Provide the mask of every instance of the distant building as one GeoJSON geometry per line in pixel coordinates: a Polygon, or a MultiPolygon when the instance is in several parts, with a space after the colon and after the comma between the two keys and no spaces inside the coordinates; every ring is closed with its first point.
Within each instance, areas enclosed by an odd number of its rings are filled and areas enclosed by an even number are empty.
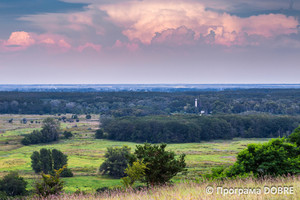
{"type": "Polygon", "coordinates": [[[198,106],[198,102],[197,101],[199,100],[195,99],[195,105],[196,109],[198,106]]]}

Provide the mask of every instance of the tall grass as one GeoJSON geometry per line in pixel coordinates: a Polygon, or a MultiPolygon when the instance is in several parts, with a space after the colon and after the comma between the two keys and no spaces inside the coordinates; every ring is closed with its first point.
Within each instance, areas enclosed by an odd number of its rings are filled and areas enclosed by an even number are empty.
{"type": "Polygon", "coordinates": [[[242,179],[219,181],[209,181],[200,183],[188,182],[178,184],[174,186],[168,186],[156,187],[149,189],[143,189],[139,191],[130,190],[122,191],[106,192],[99,194],[63,194],[55,196],[50,196],[46,198],[33,197],[28,199],[39,200],[97,200],[161,200],[210,200],[227,199],[233,200],[248,199],[252,200],[271,199],[276,199],[280,200],[285,199],[293,199],[297,200],[300,199],[300,176],[290,176],[288,177],[268,178],[258,179],[250,178],[246,179],[242,179]],[[217,187],[230,188],[261,188],[261,194],[226,194],[217,193],[217,187]],[[284,186],[293,187],[293,194],[264,194],[264,186],[269,187],[282,187],[284,186]],[[214,194],[207,194],[206,190],[208,186],[214,187],[214,194]]]}

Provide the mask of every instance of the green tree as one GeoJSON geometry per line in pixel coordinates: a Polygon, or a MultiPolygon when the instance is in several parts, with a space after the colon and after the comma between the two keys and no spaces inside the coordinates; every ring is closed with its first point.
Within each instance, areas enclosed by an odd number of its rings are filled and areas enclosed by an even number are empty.
{"type": "Polygon", "coordinates": [[[91,119],[91,115],[89,114],[87,114],[86,117],[86,119],[91,119]]]}
{"type": "Polygon", "coordinates": [[[120,178],[125,176],[124,170],[126,169],[129,163],[133,162],[134,158],[134,156],[130,153],[130,149],[128,146],[124,146],[120,148],[118,147],[108,147],[106,152],[104,156],[106,158],[104,162],[100,165],[99,171],[112,177],[116,178],[120,178]]]}
{"type": "Polygon", "coordinates": [[[60,179],[60,175],[67,166],[63,166],[65,167],[58,169],[60,170],[54,170],[55,174],[54,175],[46,174],[42,173],[41,176],[42,176],[42,180],[41,181],[36,183],[35,186],[35,190],[38,195],[46,197],[46,196],[60,194],[63,190],[63,186],[64,182],[60,179]]]}
{"type": "Polygon", "coordinates": [[[222,172],[228,177],[233,177],[251,173],[255,176],[262,176],[269,175],[274,176],[300,173],[300,150],[293,144],[287,143],[285,139],[274,139],[264,144],[249,144],[247,148],[238,154],[236,163],[232,166],[222,172]]]}
{"type": "Polygon", "coordinates": [[[143,162],[147,163],[147,168],[145,172],[146,173],[145,178],[147,185],[151,185],[164,184],[171,180],[177,173],[184,171],[186,166],[185,159],[185,154],[180,155],[178,159],[175,158],[176,154],[171,151],[166,151],[166,144],[153,145],[146,143],[143,145],[137,145],[134,153],[139,160],[143,160],[143,162]]]}
{"type": "MultiPolygon", "coordinates": [[[[35,151],[31,156],[32,169],[37,173],[41,172],[41,171],[45,174],[54,173],[54,170],[57,170],[68,164],[67,163],[68,159],[67,160],[67,155],[64,154],[60,151],[56,149],[51,150],[45,149],[40,149],[40,152],[35,151]]],[[[66,168],[65,168],[61,174],[62,177],[71,177],[74,175],[73,174],[70,169],[66,168]]]]}
{"type": "MultiPolygon", "coordinates": [[[[53,149],[52,152],[53,168],[55,170],[57,170],[61,168],[66,165],[68,160],[67,155],[64,154],[60,151],[56,149],[53,149]]],[[[73,175],[72,171],[68,168],[64,168],[64,169],[61,174],[61,177],[73,177],[73,175]]]]}
{"type": "Polygon", "coordinates": [[[65,165],[67,165],[67,155],[64,154],[60,151],[56,149],[53,149],[52,152],[53,168],[53,169],[57,170],[61,168],[65,165]]]}
{"type": "Polygon", "coordinates": [[[289,136],[289,141],[293,142],[294,143],[299,147],[300,147],[300,127],[299,127],[295,129],[293,133],[289,136]]]}
{"type": "Polygon", "coordinates": [[[146,164],[141,161],[137,160],[139,161],[132,162],[134,163],[130,166],[129,164],[125,171],[124,171],[127,176],[122,178],[121,183],[126,187],[132,187],[136,181],[142,180],[145,176],[146,175],[145,171],[147,168],[146,164]]]}
{"type": "Polygon", "coordinates": [[[58,140],[59,137],[60,125],[59,121],[58,121],[53,118],[46,118],[43,122],[42,130],[41,131],[44,141],[45,142],[49,142],[58,140]]]}
{"type": "Polygon", "coordinates": [[[2,180],[0,180],[0,191],[2,191],[8,196],[14,196],[21,195],[25,195],[27,191],[26,192],[26,187],[27,183],[24,179],[24,178],[19,176],[17,172],[10,172],[8,175],[4,176],[2,180]]]}
{"type": "Polygon", "coordinates": [[[25,135],[21,142],[24,145],[34,144],[43,143],[47,143],[58,140],[59,139],[60,123],[54,119],[52,118],[46,118],[43,122],[42,130],[41,131],[37,130],[35,130],[30,134],[25,135]]]}
{"type": "Polygon", "coordinates": [[[37,173],[41,172],[41,166],[40,153],[38,151],[34,151],[32,155],[31,156],[31,165],[32,169],[36,172],[34,173],[37,173]]]}
{"type": "Polygon", "coordinates": [[[98,129],[95,134],[95,138],[98,139],[102,139],[104,136],[103,130],[102,129],[98,129]]]}
{"type": "Polygon", "coordinates": [[[43,148],[41,149],[40,150],[40,156],[41,170],[43,173],[48,174],[52,171],[53,167],[53,163],[52,158],[51,151],[47,149],[43,148]]]}
{"type": "Polygon", "coordinates": [[[69,138],[73,137],[73,135],[71,131],[64,131],[63,134],[65,139],[69,139],[69,138]]]}
{"type": "Polygon", "coordinates": [[[78,116],[75,114],[74,116],[73,114],[71,118],[74,119],[78,119],[78,116]]]}

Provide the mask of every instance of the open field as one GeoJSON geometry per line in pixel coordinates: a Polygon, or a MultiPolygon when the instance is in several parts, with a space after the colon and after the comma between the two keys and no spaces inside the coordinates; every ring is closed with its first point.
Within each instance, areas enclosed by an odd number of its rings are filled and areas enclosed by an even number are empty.
{"type": "MultiPolygon", "coordinates": [[[[30,157],[33,151],[36,151],[42,148],[55,148],[68,155],[68,164],[75,176],[71,178],[64,178],[66,183],[65,188],[65,192],[73,192],[79,189],[83,191],[94,191],[98,188],[120,185],[120,180],[106,177],[99,174],[98,169],[104,158],[103,157],[107,147],[127,145],[133,149],[137,143],[111,141],[107,140],[97,140],[93,138],[95,131],[99,127],[98,116],[93,115],[91,120],[86,120],[84,115],[79,116],[79,122],[65,122],[61,123],[62,129],[71,131],[75,134],[74,138],[68,140],[62,139],[58,142],[49,144],[44,144],[24,146],[19,143],[24,134],[29,134],[32,130],[41,128],[41,121],[48,116],[44,115],[0,115],[0,178],[12,170],[18,170],[22,176],[24,176],[29,183],[29,190],[38,176],[34,174],[31,168],[30,157]],[[28,120],[27,124],[19,123],[24,117],[28,120]],[[10,118],[14,118],[13,123],[7,123],[10,118]]],[[[199,143],[173,144],[168,145],[168,149],[174,151],[178,154],[183,153],[187,155],[186,159],[188,168],[188,175],[178,175],[173,181],[179,182],[182,179],[191,179],[195,178],[199,175],[206,173],[213,167],[219,165],[229,165],[233,163],[238,152],[245,148],[250,143],[257,143],[269,141],[267,139],[235,139],[228,141],[215,141],[199,143]]],[[[68,119],[72,115],[67,115],[68,119]]],[[[59,116],[50,116],[54,118],[59,116]]]]}

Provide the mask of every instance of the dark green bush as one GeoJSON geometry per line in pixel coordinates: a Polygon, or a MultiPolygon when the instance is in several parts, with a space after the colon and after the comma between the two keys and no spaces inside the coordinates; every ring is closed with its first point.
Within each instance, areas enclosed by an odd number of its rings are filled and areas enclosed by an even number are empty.
{"type": "Polygon", "coordinates": [[[87,114],[86,117],[86,119],[91,119],[91,115],[89,114],[87,114]]]}
{"type": "Polygon", "coordinates": [[[69,139],[69,138],[73,137],[73,135],[71,131],[64,131],[63,134],[65,139],[69,139]]]}
{"type": "Polygon", "coordinates": [[[42,130],[41,131],[35,130],[30,134],[25,135],[21,142],[24,145],[36,144],[41,143],[47,143],[51,142],[56,141],[59,139],[59,135],[60,123],[54,119],[52,118],[46,118],[43,122],[42,130]]]}
{"type": "MultiPolygon", "coordinates": [[[[43,148],[44,149],[40,149],[40,152],[36,151],[31,155],[31,165],[33,170],[37,173],[42,172],[46,174],[50,174],[48,173],[54,174],[54,170],[57,170],[68,164],[67,163],[68,159],[67,160],[67,155],[64,154],[60,151],[56,149],[51,150],[43,148]]],[[[73,174],[70,169],[66,168],[61,172],[61,177],[71,177],[74,175],[73,174]]]]}
{"type": "Polygon", "coordinates": [[[104,134],[102,129],[98,129],[95,134],[95,138],[98,139],[103,139],[104,138],[104,134]]]}
{"type": "Polygon", "coordinates": [[[120,148],[118,147],[111,147],[107,148],[107,151],[104,156],[105,160],[101,165],[99,169],[99,171],[112,177],[116,178],[120,178],[125,176],[124,172],[128,165],[128,164],[133,162],[134,158],[134,156],[130,153],[130,149],[128,146],[124,146],[120,148]]]}
{"type": "Polygon", "coordinates": [[[282,139],[271,139],[268,143],[262,144],[249,144],[247,148],[240,152],[237,157],[237,160],[234,165],[228,168],[224,168],[214,169],[210,177],[214,178],[237,177],[246,177],[252,175],[256,177],[267,176],[271,176],[294,175],[300,173],[300,149],[296,145],[288,143],[284,138],[282,139]]]}
{"type": "MultiPolygon", "coordinates": [[[[19,176],[17,172],[10,172],[8,175],[4,176],[2,180],[0,180],[0,191],[2,191],[2,196],[6,196],[4,195],[11,196],[16,196],[25,195],[27,192],[26,187],[27,183],[24,179],[24,178],[19,176]]],[[[0,196],[1,198],[1,193],[0,196]]]]}
{"type": "Polygon", "coordinates": [[[72,169],[66,168],[62,171],[61,176],[62,177],[73,177],[74,176],[72,171],[70,170],[72,169]]]}
{"type": "Polygon", "coordinates": [[[290,135],[288,139],[290,139],[288,140],[294,143],[299,147],[300,147],[300,127],[298,127],[298,129],[297,127],[291,135],[290,135]]]}
{"type": "Polygon", "coordinates": [[[136,149],[134,154],[136,155],[137,159],[141,160],[148,166],[145,170],[145,182],[149,185],[159,185],[164,184],[168,182],[176,175],[180,172],[185,171],[186,164],[185,161],[185,154],[180,155],[178,159],[175,158],[176,154],[171,151],[166,151],[166,144],[152,145],[147,143],[143,145],[136,145],[136,149]]]}

